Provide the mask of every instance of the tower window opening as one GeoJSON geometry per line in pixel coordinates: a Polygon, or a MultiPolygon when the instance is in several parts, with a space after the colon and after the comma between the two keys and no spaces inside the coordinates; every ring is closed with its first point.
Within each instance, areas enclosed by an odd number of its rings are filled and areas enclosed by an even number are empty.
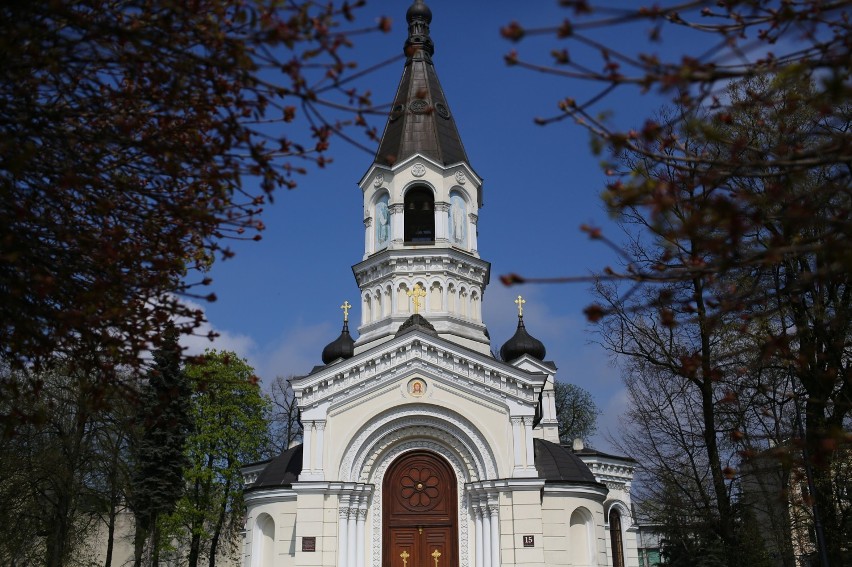
{"type": "Polygon", "coordinates": [[[428,188],[418,187],[410,190],[406,193],[404,203],[404,238],[407,243],[425,243],[434,242],[435,229],[434,206],[434,198],[432,193],[428,188]]]}

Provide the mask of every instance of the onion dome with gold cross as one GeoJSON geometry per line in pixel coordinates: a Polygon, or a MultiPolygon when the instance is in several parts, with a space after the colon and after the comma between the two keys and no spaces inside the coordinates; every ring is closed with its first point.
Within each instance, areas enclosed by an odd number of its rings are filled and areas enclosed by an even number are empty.
{"type": "Polygon", "coordinates": [[[339,337],[324,348],[322,352],[322,360],[324,364],[329,364],[335,360],[351,358],[354,354],[354,341],[350,334],[348,326],[348,310],[352,307],[347,300],[341,306],[344,312],[344,318],[342,331],[339,337]]]}
{"type": "Polygon", "coordinates": [[[528,355],[539,360],[543,360],[546,354],[546,350],[543,343],[528,333],[525,327],[523,319],[523,306],[526,301],[519,295],[515,302],[518,306],[518,326],[514,335],[501,347],[500,354],[502,359],[508,363],[519,358],[524,355],[528,355]]]}

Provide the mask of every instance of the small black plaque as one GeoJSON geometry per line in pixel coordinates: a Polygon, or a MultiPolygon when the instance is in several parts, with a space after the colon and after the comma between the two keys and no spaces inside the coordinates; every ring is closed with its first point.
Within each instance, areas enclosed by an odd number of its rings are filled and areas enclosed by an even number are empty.
{"type": "Polygon", "coordinates": [[[524,535],[523,538],[523,546],[526,547],[534,547],[534,535],[524,535]]]}
{"type": "Polygon", "coordinates": [[[302,552],[316,552],[316,537],[302,537],[302,552]]]}

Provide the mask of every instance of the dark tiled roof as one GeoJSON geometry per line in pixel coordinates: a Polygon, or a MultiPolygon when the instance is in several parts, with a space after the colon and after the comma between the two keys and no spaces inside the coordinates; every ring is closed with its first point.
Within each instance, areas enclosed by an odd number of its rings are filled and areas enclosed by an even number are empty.
{"type": "Polygon", "coordinates": [[[606,453],[599,451],[592,448],[587,447],[577,451],[575,453],[580,456],[595,456],[603,458],[607,458],[626,461],[629,462],[637,462],[632,458],[627,456],[615,455],[606,453]]]}
{"type": "Polygon", "coordinates": [[[254,490],[264,488],[280,487],[289,486],[298,480],[298,475],[302,472],[303,454],[303,446],[300,444],[286,450],[276,457],[272,459],[269,463],[260,473],[257,479],[247,490],[254,490]]]}
{"type": "Polygon", "coordinates": [[[540,439],[534,439],[534,449],[535,465],[540,477],[544,478],[546,482],[555,482],[599,484],[590,470],[572,451],[556,443],[540,439]]]}

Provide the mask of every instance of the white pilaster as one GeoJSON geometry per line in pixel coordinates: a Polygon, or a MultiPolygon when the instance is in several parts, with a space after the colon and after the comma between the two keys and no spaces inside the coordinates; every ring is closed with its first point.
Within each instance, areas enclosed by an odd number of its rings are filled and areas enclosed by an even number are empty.
{"type": "Polygon", "coordinates": [[[498,515],[499,507],[496,501],[488,505],[488,512],[490,516],[490,525],[491,535],[490,539],[491,547],[491,560],[490,567],[500,567],[500,543],[499,520],[498,515]]]}
{"type": "Polygon", "coordinates": [[[338,567],[348,567],[348,528],[349,506],[349,501],[350,497],[347,495],[340,495],[339,513],[338,536],[338,567]]]}
{"type": "Polygon", "coordinates": [[[484,567],[483,548],[483,512],[479,504],[480,503],[475,503],[473,508],[475,523],[475,567],[484,567]]]}
{"type": "Polygon", "coordinates": [[[319,420],[314,422],[316,430],[316,450],[313,474],[316,480],[324,480],[324,438],[325,420],[319,420]]]}
{"type": "Polygon", "coordinates": [[[523,443],[524,439],[522,429],[522,417],[518,416],[514,416],[510,418],[512,426],[514,457],[514,476],[518,476],[523,468],[523,443]]]}

